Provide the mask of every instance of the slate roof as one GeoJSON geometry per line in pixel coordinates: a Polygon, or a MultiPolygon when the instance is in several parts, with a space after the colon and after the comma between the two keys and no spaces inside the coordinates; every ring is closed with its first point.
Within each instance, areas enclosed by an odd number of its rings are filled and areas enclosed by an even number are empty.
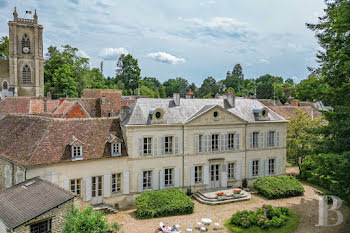
{"type": "Polygon", "coordinates": [[[301,111],[306,111],[310,118],[311,118],[312,114],[314,114],[314,118],[317,118],[322,116],[322,113],[317,110],[316,108],[309,106],[270,106],[269,108],[271,109],[280,115],[287,119],[292,119],[296,117],[296,109],[303,110],[301,111]]]}
{"type": "Polygon", "coordinates": [[[0,192],[0,217],[8,228],[13,229],[25,223],[66,202],[73,199],[75,196],[69,192],[53,184],[38,177],[36,177],[11,187],[0,192]]]}
{"type": "MultiPolygon", "coordinates": [[[[95,118],[73,119],[66,119],[26,115],[9,115],[0,121],[0,132],[7,132],[0,135],[0,156],[24,166],[32,166],[42,164],[46,164],[66,162],[72,161],[71,157],[69,144],[74,137],[83,143],[83,160],[96,159],[111,157],[110,146],[107,144],[111,134],[123,140],[122,131],[120,127],[119,118],[95,118]]],[[[122,155],[127,156],[126,146],[122,142],[122,155]]]]}
{"type": "MultiPolygon", "coordinates": [[[[144,125],[149,124],[149,110],[153,108],[161,108],[164,112],[164,120],[169,124],[184,124],[189,120],[215,106],[219,106],[229,111],[244,120],[250,122],[255,122],[253,111],[253,109],[261,109],[267,107],[257,100],[252,99],[235,98],[235,108],[230,108],[226,100],[222,99],[180,99],[180,106],[175,106],[173,99],[163,99],[141,98],[139,99],[130,106],[131,110],[131,113],[122,124],[127,125],[144,125]]],[[[286,121],[283,117],[270,110],[269,113],[270,121],[286,121]]]]}

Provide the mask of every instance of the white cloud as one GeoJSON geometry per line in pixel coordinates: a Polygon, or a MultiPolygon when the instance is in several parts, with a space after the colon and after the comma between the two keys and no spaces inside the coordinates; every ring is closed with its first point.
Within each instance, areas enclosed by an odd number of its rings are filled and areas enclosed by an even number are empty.
{"type": "Polygon", "coordinates": [[[121,47],[119,48],[104,48],[99,54],[100,57],[106,60],[114,60],[118,58],[120,56],[118,55],[124,54],[126,55],[130,53],[127,50],[127,49],[121,47]]]}
{"type": "Polygon", "coordinates": [[[261,58],[263,59],[259,59],[259,63],[268,64],[271,62],[267,59],[261,58]]]}
{"type": "Polygon", "coordinates": [[[185,59],[183,58],[179,58],[167,53],[163,52],[156,52],[152,53],[148,53],[150,54],[146,55],[156,61],[164,63],[173,64],[184,63],[185,61],[185,59]]]}

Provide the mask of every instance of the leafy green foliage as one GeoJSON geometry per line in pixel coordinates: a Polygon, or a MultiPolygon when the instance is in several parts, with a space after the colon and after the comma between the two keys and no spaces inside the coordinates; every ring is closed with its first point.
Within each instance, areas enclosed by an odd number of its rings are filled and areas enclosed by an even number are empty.
{"type": "Polygon", "coordinates": [[[315,101],[321,100],[325,103],[327,103],[327,101],[326,94],[329,88],[329,87],[325,81],[325,77],[319,77],[316,73],[312,73],[307,79],[301,81],[300,83],[296,85],[295,93],[297,98],[298,99],[302,101],[315,101]]]}
{"type": "Polygon", "coordinates": [[[108,233],[110,232],[109,228],[109,224],[107,220],[103,217],[103,213],[102,212],[94,211],[91,206],[89,206],[80,211],[76,209],[75,209],[70,213],[68,215],[66,219],[66,224],[64,229],[64,233],[82,233],[80,232],[89,233],[108,233]]]}
{"type": "Polygon", "coordinates": [[[163,85],[165,88],[166,96],[168,97],[172,97],[174,93],[179,93],[181,97],[184,97],[190,89],[188,82],[186,79],[179,77],[175,78],[177,79],[170,79],[164,82],[163,85]]]}
{"type": "Polygon", "coordinates": [[[219,91],[219,87],[217,84],[215,79],[211,77],[209,77],[205,79],[202,84],[198,91],[198,95],[199,97],[208,98],[208,97],[210,98],[215,97],[215,96],[219,91]]]}
{"type": "Polygon", "coordinates": [[[273,99],[275,93],[274,90],[274,85],[277,84],[283,84],[283,78],[281,77],[277,77],[267,74],[263,76],[262,76],[257,79],[256,78],[257,88],[257,98],[266,99],[273,99]]]}
{"type": "Polygon", "coordinates": [[[304,171],[301,177],[312,183],[316,184],[331,191],[335,195],[345,198],[346,200],[350,202],[350,152],[345,152],[341,155],[333,153],[325,154],[311,155],[307,157],[302,165],[304,171]]]}
{"type": "Polygon", "coordinates": [[[128,55],[122,54],[119,58],[117,63],[116,78],[117,82],[121,82],[125,88],[125,90],[127,94],[132,94],[131,92],[136,89],[138,88],[140,77],[141,70],[138,65],[138,61],[129,54],[128,55]]]}
{"type": "Polygon", "coordinates": [[[137,218],[143,219],[146,218],[151,218],[169,216],[188,214],[193,213],[194,209],[194,204],[191,199],[191,198],[187,196],[182,190],[176,189],[165,189],[167,190],[151,191],[147,191],[143,193],[138,197],[136,198],[137,214],[137,218]]]}
{"type": "Polygon", "coordinates": [[[9,38],[6,36],[4,36],[0,38],[0,60],[8,60],[9,50],[9,38]]]}
{"type": "Polygon", "coordinates": [[[300,182],[295,178],[294,177],[286,176],[280,176],[276,177],[262,177],[257,179],[254,183],[254,187],[258,192],[258,193],[267,198],[270,199],[284,198],[294,196],[302,196],[304,193],[304,189],[300,182]]]}

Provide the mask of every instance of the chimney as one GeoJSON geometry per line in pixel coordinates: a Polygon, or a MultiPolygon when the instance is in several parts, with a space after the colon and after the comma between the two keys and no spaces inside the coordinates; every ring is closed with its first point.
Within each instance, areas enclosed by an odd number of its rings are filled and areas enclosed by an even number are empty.
{"type": "Polygon", "coordinates": [[[52,99],[52,97],[50,92],[47,92],[47,99],[50,100],[52,99]]]}
{"type": "Polygon", "coordinates": [[[48,112],[47,111],[47,99],[45,98],[43,99],[44,109],[44,113],[48,112]]]}
{"type": "Polygon", "coordinates": [[[176,106],[179,106],[180,104],[180,94],[178,93],[173,93],[173,99],[176,106]]]}
{"type": "Polygon", "coordinates": [[[229,93],[231,94],[223,94],[223,97],[224,101],[226,100],[229,105],[230,108],[235,108],[235,94],[229,93]]]}
{"type": "Polygon", "coordinates": [[[122,122],[126,119],[130,112],[130,107],[128,106],[122,106],[120,112],[120,116],[121,120],[120,118],[121,122],[122,122]]]}

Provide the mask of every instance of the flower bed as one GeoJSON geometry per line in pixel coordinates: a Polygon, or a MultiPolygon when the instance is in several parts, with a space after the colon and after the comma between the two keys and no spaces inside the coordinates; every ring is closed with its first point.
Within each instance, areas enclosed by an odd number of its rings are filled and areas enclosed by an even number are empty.
{"type": "Polygon", "coordinates": [[[215,194],[217,195],[215,196],[219,196],[217,197],[221,196],[225,196],[224,192],[219,192],[215,194]]]}
{"type": "Polygon", "coordinates": [[[304,189],[300,182],[295,178],[294,177],[284,176],[280,176],[276,177],[266,177],[258,178],[254,183],[254,187],[258,192],[260,194],[269,199],[286,198],[286,197],[297,196],[302,196],[304,193],[304,189]]]}
{"type": "Polygon", "coordinates": [[[193,213],[194,209],[194,204],[190,197],[187,196],[182,190],[176,189],[165,189],[167,190],[152,191],[148,191],[143,193],[136,198],[137,214],[137,218],[143,219],[146,218],[150,218],[159,217],[189,214],[193,213]]]}
{"type": "Polygon", "coordinates": [[[241,211],[234,214],[232,216],[227,222],[226,225],[229,229],[235,232],[261,232],[267,229],[271,230],[278,229],[278,232],[290,232],[296,228],[299,222],[299,216],[291,211],[285,207],[278,207],[274,208],[269,205],[264,205],[256,211],[241,211]]]}

